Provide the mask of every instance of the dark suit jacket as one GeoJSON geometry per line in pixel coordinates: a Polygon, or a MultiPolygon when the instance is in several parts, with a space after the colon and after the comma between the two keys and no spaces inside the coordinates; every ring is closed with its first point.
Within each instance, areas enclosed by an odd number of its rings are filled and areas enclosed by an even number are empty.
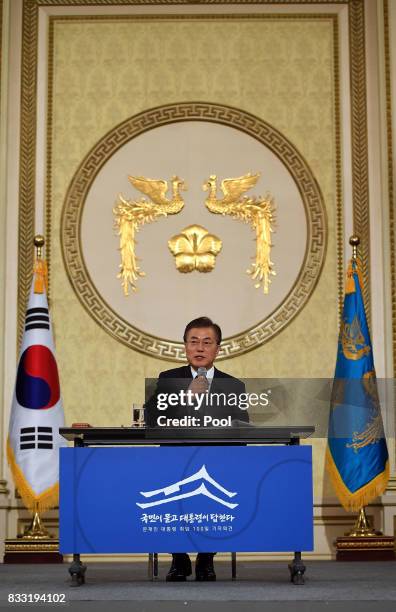
{"type": "Polygon", "coordinates": [[[246,392],[244,383],[226,373],[214,368],[214,376],[211,384],[207,402],[204,401],[200,409],[196,410],[190,406],[169,406],[166,410],[160,411],[157,407],[157,399],[159,394],[178,393],[182,390],[187,391],[193,379],[190,366],[186,365],[181,367],[163,371],[159,375],[155,392],[145,405],[145,416],[146,424],[150,427],[157,427],[157,416],[163,415],[169,418],[180,418],[186,415],[195,416],[203,420],[203,416],[208,415],[217,418],[225,418],[230,416],[232,420],[248,422],[249,418],[247,410],[240,409],[234,399],[246,392]]]}

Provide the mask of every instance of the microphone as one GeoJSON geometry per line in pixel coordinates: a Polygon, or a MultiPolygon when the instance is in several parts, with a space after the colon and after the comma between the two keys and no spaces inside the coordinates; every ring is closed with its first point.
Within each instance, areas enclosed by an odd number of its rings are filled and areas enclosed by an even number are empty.
{"type": "Polygon", "coordinates": [[[204,376],[202,377],[206,378],[207,372],[206,368],[204,367],[199,367],[197,371],[197,377],[204,376]]]}

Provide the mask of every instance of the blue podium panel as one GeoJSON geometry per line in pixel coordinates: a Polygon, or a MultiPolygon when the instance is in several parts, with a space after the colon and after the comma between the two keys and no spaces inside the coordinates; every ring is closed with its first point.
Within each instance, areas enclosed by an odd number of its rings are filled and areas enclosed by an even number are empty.
{"type": "Polygon", "coordinates": [[[214,551],[307,551],[313,549],[312,455],[310,446],[239,447],[235,446],[175,446],[177,447],[68,448],[60,450],[60,552],[65,553],[105,553],[214,551]]]}

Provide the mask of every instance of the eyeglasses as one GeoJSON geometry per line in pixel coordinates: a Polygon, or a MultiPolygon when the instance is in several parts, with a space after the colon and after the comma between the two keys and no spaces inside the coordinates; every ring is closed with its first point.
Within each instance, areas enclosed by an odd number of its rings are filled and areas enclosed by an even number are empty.
{"type": "Polygon", "coordinates": [[[187,345],[194,348],[202,345],[205,348],[209,348],[215,345],[216,344],[212,340],[208,340],[204,339],[203,341],[194,339],[192,340],[186,341],[186,345],[187,345]]]}

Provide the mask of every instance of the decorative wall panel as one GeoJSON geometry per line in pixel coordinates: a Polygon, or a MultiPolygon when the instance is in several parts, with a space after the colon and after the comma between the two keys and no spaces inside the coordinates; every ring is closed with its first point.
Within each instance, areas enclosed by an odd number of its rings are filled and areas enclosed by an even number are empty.
{"type": "Polygon", "coordinates": [[[289,324],[305,304],[315,287],[324,261],[326,240],[326,215],[322,196],[315,179],[305,161],[288,141],[276,130],[256,117],[234,108],[200,102],[169,105],[146,111],[117,126],[96,145],[80,166],[69,188],[63,211],[62,232],[63,255],[69,277],[80,301],[101,327],[126,345],[148,354],[172,360],[185,360],[183,345],[180,341],[180,320],[191,320],[202,313],[202,303],[213,320],[221,320],[224,338],[219,358],[233,357],[253,349],[267,341],[289,324]],[[117,188],[132,165],[136,174],[164,175],[177,167],[186,191],[180,212],[167,223],[139,234],[138,241],[149,271],[147,280],[137,283],[137,294],[126,300],[115,277],[115,243],[108,216],[117,188]],[[202,185],[203,176],[209,177],[212,168],[239,176],[248,166],[261,169],[263,176],[259,184],[266,185],[275,197],[276,231],[271,237],[273,256],[279,270],[265,294],[260,283],[256,288],[246,274],[246,265],[252,257],[251,248],[242,256],[244,243],[252,244],[251,231],[244,232],[233,223],[225,224],[223,215],[215,220],[205,206],[202,185]],[[183,223],[196,223],[202,221],[223,236],[224,253],[214,272],[203,277],[179,275],[167,253],[167,237],[183,223]],[[161,311],[152,308],[159,300],[161,311]],[[98,242],[102,254],[98,258],[98,242]],[[168,152],[164,160],[163,149],[168,152]]]}
{"type": "MultiPolygon", "coordinates": [[[[320,278],[312,295],[297,317],[269,342],[242,356],[227,360],[224,369],[239,376],[332,376],[337,338],[339,293],[339,267],[343,268],[339,232],[342,213],[336,171],[339,166],[337,147],[338,46],[336,18],[330,15],[290,16],[257,15],[225,17],[165,18],[152,15],[148,18],[52,19],[51,28],[49,153],[50,188],[47,205],[51,246],[51,297],[62,389],[68,422],[86,420],[96,424],[129,423],[131,402],[143,400],[143,377],[155,375],[168,365],[124,346],[101,329],[81,305],[70,285],[62,259],[60,239],[62,209],[74,175],[90,150],[118,125],[149,108],[201,101],[218,106],[232,106],[256,117],[284,135],[300,153],[315,178],[322,194],[328,222],[328,246],[320,278]]],[[[322,448],[316,443],[318,453],[315,470],[318,495],[322,490],[322,448]]],[[[161,305],[159,300],[153,307],[153,316],[161,305]]],[[[252,341],[259,345],[261,340],[258,334],[252,341]]],[[[179,322],[181,336],[185,320],[179,322]]]]}

